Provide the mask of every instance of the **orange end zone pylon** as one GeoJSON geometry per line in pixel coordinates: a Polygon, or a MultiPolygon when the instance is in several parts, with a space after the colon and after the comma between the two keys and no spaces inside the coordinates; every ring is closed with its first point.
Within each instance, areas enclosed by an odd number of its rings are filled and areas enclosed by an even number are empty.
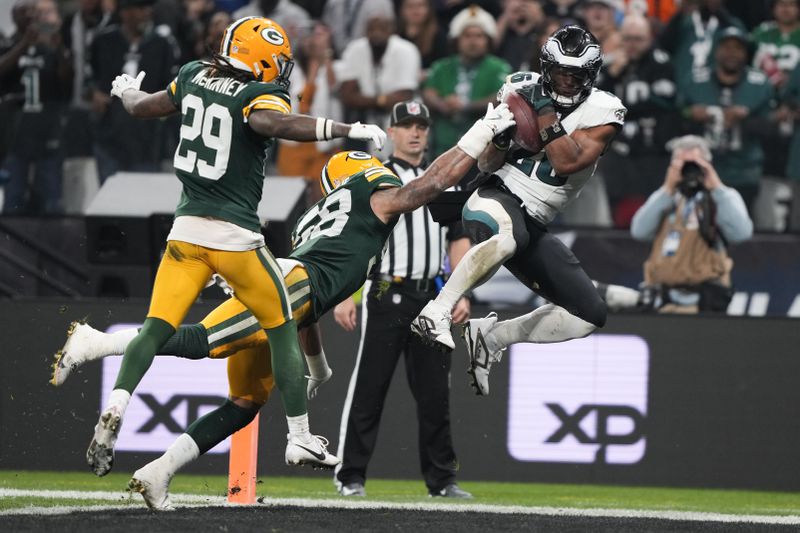
{"type": "Polygon", "coordinates": [[[227,502],[237,504],[254,504],[256,500],[256,489],[257,467],[259,422],[259,415],[256,416],[251,423],[232,435],[229,456],[229,477],[227,502]]]}

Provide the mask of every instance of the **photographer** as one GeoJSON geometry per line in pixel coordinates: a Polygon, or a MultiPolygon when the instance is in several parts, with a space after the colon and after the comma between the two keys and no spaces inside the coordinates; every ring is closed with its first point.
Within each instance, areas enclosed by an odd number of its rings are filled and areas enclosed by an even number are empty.
{"type": "Polygon", "coordinates": [[[654,240],[650,255],[644,265],[645,299],[651,298],[653,306],[661,312],[693,313],[699,311],[725,311],[733,293],[730,276],[733,264],[726,251],[727,244],[741,242],[751,237],[753,225],[741,196],[736,190],[724,185],[711,163],[712,157],[707,141],[701,137],[688,135],[671,141],[668,146],[672,153],[672,159],[662,187],[653,193],[633,217],[630,234],[637,240],[654,240]]]}

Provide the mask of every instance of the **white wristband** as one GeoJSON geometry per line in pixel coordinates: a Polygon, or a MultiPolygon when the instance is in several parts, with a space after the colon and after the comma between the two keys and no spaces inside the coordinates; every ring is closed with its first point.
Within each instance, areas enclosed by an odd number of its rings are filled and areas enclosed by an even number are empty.
{"type": "Polygon", "coordinates": [[[477,160],[480,155],[492,139],[495,131],[482,120],[478,120],[461,138],[457,144],[459,148],[472,158],[477,160]]]}
{"type": "Polygon", "coordinates": [[[325,131],[326,140],[332,139],[333,137],[332,131],[334,123],[334,121],[326,118],[325,131]]]}
{"type": "Polygon", "coordinates": [[[317,141],[322,141],[326,140],[325,135],[325,124],[327,119],[320,117],[316,118],[316,123],[315,132],[317,141]]]}

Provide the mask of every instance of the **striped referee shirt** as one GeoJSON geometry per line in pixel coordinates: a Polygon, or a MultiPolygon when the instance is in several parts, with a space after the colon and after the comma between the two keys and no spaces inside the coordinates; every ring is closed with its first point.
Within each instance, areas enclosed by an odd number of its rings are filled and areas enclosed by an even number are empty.
{"type": "MultiPolygon", "coordinates": [[[[416,280],[434,278],[440,273],[445,253],[447,226],[441,226],[433,220],[427,206],[423,206],[410,213],[405,213],[401,215],[387,243],[379,268],[375,271],[383,275],[396,276],[416,280]]],[[[424,162],[419,166],[414,166],[406,161],[395,157],[390,157],[383,164],[397,175],[405,185],[420,176],[428,164],[424,162]]]]}

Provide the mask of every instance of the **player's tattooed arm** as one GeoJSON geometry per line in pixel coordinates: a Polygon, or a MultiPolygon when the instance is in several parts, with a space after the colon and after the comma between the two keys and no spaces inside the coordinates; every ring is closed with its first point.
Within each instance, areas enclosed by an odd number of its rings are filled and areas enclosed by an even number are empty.
{"type": "MultiPolygon", "coordinates": [[[[546,145],[545,151],[554,171],[559,175],[569,175],[593,165],[606,149],[619,130],[619,126],[612,124],[606,124],[586,129],[575,130],[572,134],[563,136],[546,145]]],[[[540,124],[544,128],[551,124],[540,124]]]]}
{"type": "Polygon", "coordinates": [[[491,173],[502,167],[505,162],[506,156],[508,153],[508,148],[503,149],[498,147],[495,143],[490,143],[481,154],[478,160],[478,167],[481,172],[491,173]]]}
{"type": "Polygon", "coordinates": [[[387,222],[396,215],[412,211],[436,198],[440,193],[457,184],[476,160],[457,147],[449,150],[434,160],[421,176],[402,187],[398,187],[376,191],[371,197],[371,205],[374,213],[383,221],[387,222]]]}
{"type": "Polygon", "coordinates": [[[168,116],[178,111],[168,95],[167,91],[163,90],[152,94],[138,90],[127,90],[122,93],[121,98],[123,105],[128,113],[137,118],[159,118],[168,116]]]}

